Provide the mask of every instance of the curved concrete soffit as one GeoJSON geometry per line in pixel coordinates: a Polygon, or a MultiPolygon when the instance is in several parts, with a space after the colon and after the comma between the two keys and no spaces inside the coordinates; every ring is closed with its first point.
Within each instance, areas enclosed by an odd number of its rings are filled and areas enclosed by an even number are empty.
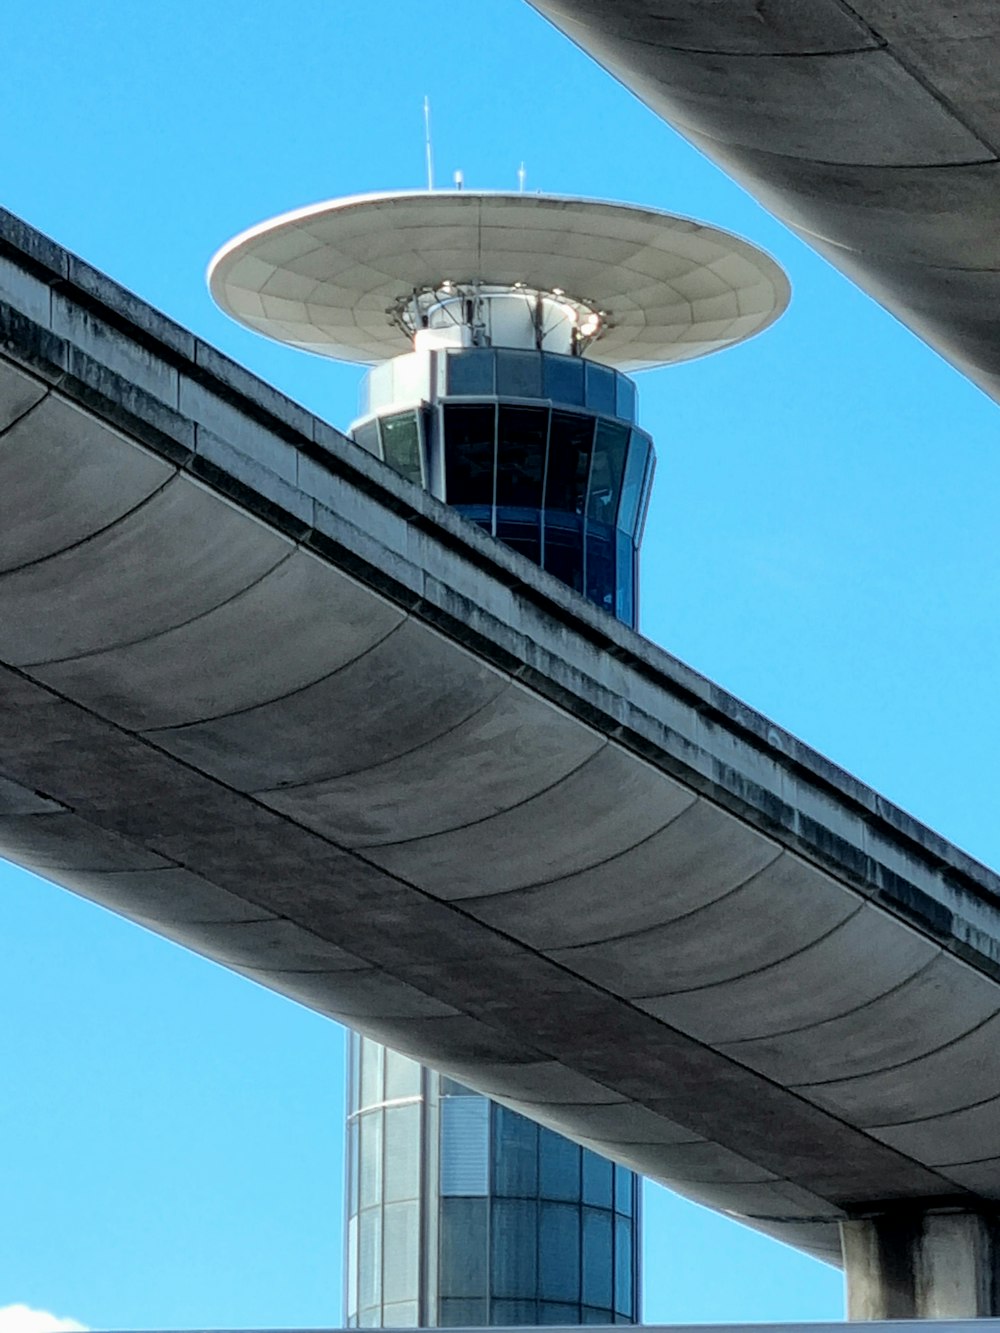
{"type": "Polygon", "coordinates": [[[598,0],[528,0],[545,16],[797,233],[993,398],[1000,401],[1000,351],[995,334],[995,313],[1000,286],[1000,236],[995,223],[1000,206],[1000,120],[993,73],[1000,58],[1000,12],[981,5],[958,8],[936,0],[916,0],[905,8],[882,0],[861,0],[849,7],[838,0],[815,0],[806,7],[789,0],[738,0],[709,6],[692,0],[628,0],[611,7],[598,0]]]}

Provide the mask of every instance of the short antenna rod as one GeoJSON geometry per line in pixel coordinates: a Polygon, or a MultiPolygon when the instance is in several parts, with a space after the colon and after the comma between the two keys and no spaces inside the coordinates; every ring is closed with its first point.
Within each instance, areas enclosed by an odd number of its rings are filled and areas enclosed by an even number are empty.
{"type": "Polygon", "coordinates": [[[425,150],[427,181],[427,191],[433,191],[433,164],[429,97],[425,94],[423,106],[425,137],[425,150]]]}
{"type": "Polygon", "coordinates": [[[525,188],[526,174],[525,164],[522,160],[517,174],[519,186],[519,192],[523,193],[525,188]]]}

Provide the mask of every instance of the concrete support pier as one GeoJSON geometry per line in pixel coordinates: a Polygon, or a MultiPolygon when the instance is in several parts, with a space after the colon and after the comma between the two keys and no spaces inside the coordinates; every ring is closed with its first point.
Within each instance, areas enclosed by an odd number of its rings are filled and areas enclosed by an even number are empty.
{"type": "Polygon", "coordinates": [[[846,1289],[847,1317],[852,1320],[979,1318],[997,1315],[1000,1262],[1000,1214],[940,1208],[929,1210],[900,1208],[841,1222],[846,1289]]]}

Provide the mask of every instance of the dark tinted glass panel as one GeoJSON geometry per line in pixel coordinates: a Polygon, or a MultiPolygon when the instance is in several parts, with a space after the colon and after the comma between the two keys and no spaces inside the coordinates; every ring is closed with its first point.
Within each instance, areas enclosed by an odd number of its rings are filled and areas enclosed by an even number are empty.
{"type": "Polygon", "coordinates": [[[534,1197],[537,1193],[537,1148],[538,1130],[536,1125],[519,1114],[495,1104],[492,1109],[493,1119],[493,1162],[494,1190],[500,1196],[534,1197]]]}
{"type": "Polygon", "coordinates": [[[649,450],[648,438],[640,432],[632,431],[625,470],[618,516],[618,526],[631,535],[636,529],[638,509],[643,487],[649,450]]]}
{"type": "Polygon", "coordinates": [[[537,564],[541,564],[540,534],[541,530],[541,511],[530,519],[525,516],[526,510],[497,510],[496,535],[499,540],[537,564]]]}
{"type": "Polygon", "coordinates": [[[621,1217],[615,1217],[615,1296],[614,1304],[617,1313],[627,1315],[632,1314],[633,1304],[633,1266],[632,1225],[631,1221],[621,1217]]]}
{"type": "Polygon", "coordinates": [[[636,386],[626,375],[616,374],[616,415],[626,421],[634,421],[636,416],[636,386]]]}
{"type": "Polygon", "coordinates": [[[447,390],[449,395],[471,395],[492,396],[494,392],[494,354],[492,349],[475,349],[467,351],[448,353],[448,369],[447,390]]]}
{"type": "Polygon", "coordinates": [[[616,411],[616,397],[615,374],[611,369],[595,362],[587,361],[586,366],[586,404],[592,410],[614,416],[616,411]]]}
{"type": "Polygon", "coordinates": [[[501,405],[499,409],[496,498],[497,506],[539,509],[541,505],[549,413],[543,408],[524,408],[501,405]]]}
{"type": "Polygon", "coordinates": [[[582,514],[585,502],[595,423],[591,418],[578,415],[553,411],[551,426],[545,499],[546,508],[573,514],[582,514]]]}
{"type": "Polygon", "coordinates": [[[588,599],[612,615],[616,613],[615,590],[615,567],[616,529],[589,520],[587,538],[586,595],[588,599]]]}
{"type": "Polygon", "coordinates": [[[615,524],[629,439],[629,430],[625,427],[614,423],[601,421],[597,426],[593,449],[593,459],[590,474],[587,508],[588,517],[610,525],[615,524]]]}
{"type": "Polygon", "coordinates": [[[581,1188],[581,1148],[549,1129],[541,1128],[539,1132],[539,1194],[545,1198],[558,1200],[579,1201],[581,1188]]]}
{"type": "Polygon", "coordinates": [[[655,454],[651,447],[649,455],[646,472],[640,501],[637,526],[634,535],[637,547],[641,542],[646,520],[656,467],[655,454]]]}
{"type": "Polygon", "coordinates": [[[584,362],[578,358],[549,355],[543,358],[544,384],[544,396],[558,403],[582,406],[584,402],[584,362]]]}
{"type": "Polygon", "coordinates": [[[353,439],[360,447],[377,456],[381,456],[380,451],[377,421],[368,421],[356,427],[353,433],[353,439]]]}
{"type": "Polygon", "coordinates": [[[398,474],[417,485],[422,484],[420,432],[418,417],[415,412],[408,412],[381,419],[381,430],[384,459],[398,474]]]}
{"type": "Polygon", "coordinates": [[[613,1166],[608,1160],[590,1151],[584,1151],[582,1160],[583,1168],[583,1199],[586,1203],[608,1208],[612,1208],[613,1184],[613,1166]]]}
{"type": "Polygon", "coordinates": [[[590,1307],[585,1307],[582,1312],[582,1323],[589,1325],[608,1325],[613,1323],[613,1312],[608,1309],[597,1309],[590,1307]]]}
{"type": "Polygon", "coordinates": [[[488,1201],[484,1198],[470,1198],[448,1197],[440,1200],[439,1289],[442,1298],[478,1298],[485,1295],[487,1283],[487,1215],[488,1201]]]}
{"type": "Polygon", "coordinates": [[[612,1305],[613,1290],[612,1285],[613,1225],[612,1213],[584,1207],[583,1211],[582,1282],[583,1301],[589,1305],[606,1309],[612,1305]]]}
{"type": "Polygon", "coordinates": [[[541,398],[541,354],[536,352],[518,351],[499,349],[496,353],[497,362],[496,379],[496,391],[499,396],[541,398]]]}
{"type": "Polygon", "coordinates": [[[546,513],[545,530],[544,567],[567,586],[579,592],[583,592],[583,558],[582,525],[579,519],[556,514],[546,513]]]}
{"type": "Polygon", "coordinates": [[[542,1202],[539,1206],[539,1295],[542,1300],[576,1302],[580,1300],[580,1209],[574,1205],[542,1202]]]}
{"type": "Polygon", "coordinates": [[[539,1323],[546,1326],[559,1325],[571,1325],[579,1322],[579,1307],[575,1305],[543,1302],[539,1306],[539,1323]]]}
{"type": "Polygon", "coordinates": [[[634,1184],[635,1178],[632,1172],[625,1168],[616,1166],[615,1171],[615,1206],[617,1210],[627,1216],[631,1216],[634,1208],[634,1184]]]}
{"type": "Polygon", "coordinates": [[[535,1301],[517,1300],[501,1300],[495,1299],[491,1302],[490,1323],[495,1326],[517,1326],[532,1325],[537,1323],[537,1306],[535,1301]]]}
{"type": "Polygon", "coordinates": [[[631,537],[622,531],[618,531],[616,541],[617,548],[616,569],[616,617],[630,627],[635,627],[634,569],[635,557],[631,537]]]}
{"type": "Polygon", "coordinates": [[[440,1303],[440,1326],[445,1327],[483,1327],[486,1322],[486,1299],[474,1300],[441,1298],[440,1303]]]}
{"type": "Polygon", "coordinates": [[[535,1296],[537,1275],[536,1260],[536,1247],[537,1205],[533,1202],[510,1199],[495,1199],[493,1204],[491,1243],[491,1283],[493,1296],[511,1299],[529,1299],[535,1296]]]}
{"type": "Polygon", "coordinates": [[[444,408],[446,471],[446,497],[449,504],[462,505],[491,506],[493,502],[495,443],[495,410],[493,406],[480,407],[449,405],[444,408]]]}

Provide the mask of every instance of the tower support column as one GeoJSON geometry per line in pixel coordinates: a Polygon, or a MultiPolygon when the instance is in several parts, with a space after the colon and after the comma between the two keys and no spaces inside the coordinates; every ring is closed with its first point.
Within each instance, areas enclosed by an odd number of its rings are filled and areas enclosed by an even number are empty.
{"type": "Polygon", "coordinates": [[[908,1319],[920,1318],[943,1319],[994,1317],[1000,1314],[1000,1214],[966,1211],[956,1208],[928,1208],[902,1206],[871,1215],[841,1222],[848,1319],[857,1320],[908,1319]]]}

